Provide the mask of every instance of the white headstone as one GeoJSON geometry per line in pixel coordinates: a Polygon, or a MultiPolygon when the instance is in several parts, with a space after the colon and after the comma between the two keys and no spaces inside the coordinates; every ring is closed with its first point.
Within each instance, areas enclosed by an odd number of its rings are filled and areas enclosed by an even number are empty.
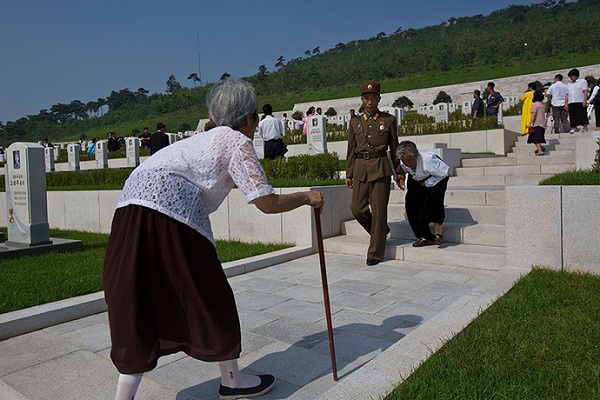
{"type": "Polygon", "coordinates": [[[307,134],[308,154],[312,154],[327,153],[327,148],[326,125],[325,118],[317,115],[310,117],[307,121],[308,126],[307,129],[307,134]]]}
{"type": "Polygon", "coordinates": [[[55,170],[55,162],[54,149],[51,147],[46,147],[45,149],[44,147],[45,165],[45,171],[48,172],[54,172],[55,170]]]}
{"type": "Polygon", "coordinates": [[[47,210],[45,164],[44,146],[34,143],[26,143],[18,142],[11,145],[7,150],[7,164],[5,181],[6,185],[6,200],[8,216],[7,221],[8,244],[16,246],[31,246],[51,243],[49,235],[49,228],[47,210]]]}
{"type": "Polygon", "coordinates": [[[95,169],[103,169],[108,168],[108,159],[107,142],[103,140],[96,141],[95,156],[95,169]]]}
{"type": "Polygon", "coordinates": [[[264,141],[262,137],[258,132],[258,128],[257,128],[254,134],[253,145],[256,152],[259,158],[260,159],[264,158],[265,151],[264,150],[264,141]]]}
{"type": "Polygon", "coordinates": [[[406,113],[404,109],[400,108],[401,109],[398,109],[397,121],[398,125],[401,125],[405,116],[405,112],[406,113]]]}
{"type": "Polygon", "coordinates": [[[72,143],[68,145],[68,160],[69,170],[72,171],[76,171],[80,170],[80,156],[81,146],[78,144],[74,144],[72,143]]]}
{"type": "Polygon", "coordinates": [[[462,113],[464,114],[471,115],[471,109],[472,105],[471,101],[467,100],[462,103],[462,113]]]}
{"type": "Polygon", "coordinates": [[[126,163],[128,167],[137,167],[140,163],[140,139],[133,137],[128,137],[126,140],[126,163]]]}
{"type": "Polygon", "coordinates": [[[417,113],[421,115],[427,115],[428,113],[428,107],[426,106],[421,106],[417,108],[417,113]]]}
{"type": "Polygon", "coordinates": [[[448,105],[448,109],[449,113],[455,112],[457,109],[457,104],[453,103],[449,103],[448,105]]]}
{"type": "Polygon", "coordinates": [[[176,142],[178,137],[178,135],[173,133],[166,133],[169,139],[169,145],[170,145],[176,142]]]}
{"type": "Polygon", "coordinates": [[[439,103],[434,106],[435,108],[435,121],[436,123],[441,122],[446,122],[446,124],[449,120],[449,115],[448,104],[446,103],[439,103]]]}
{"type": "Polygon", "coordinates": [[[59,146],[56,146],[53,148],[54,152],[54,161],[58,161],[60,157],[61,149],[59,146]]]}
{"type": "Polygon", "coordinates": [[[498,112],[497,119],[499,125],[503,125],[503,103],[501,102],[498,108],[498,112]]]}
{"type": "Polygon", "coordinates": [[[435,117],[436,113],[436,109],[435,105],[431,105],[427,106],[427,116],[431,117],[435,117]]]}

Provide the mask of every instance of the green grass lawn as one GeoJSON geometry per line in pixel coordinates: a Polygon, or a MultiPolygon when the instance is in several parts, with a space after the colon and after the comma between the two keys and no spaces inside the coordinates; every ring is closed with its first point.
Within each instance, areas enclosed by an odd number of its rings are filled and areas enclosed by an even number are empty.
{"type": "Polygon", "coordinates": [[[559,272],[543,269],[534,269],[530,274],[519,281],[512,289],[433,355],[399,386],[386,400],[405,399],[442,400],[449,399],[496,399],[517,400],[578,399],[583,400],[600,399],[600,277],[586,274],[559,272]]]}
{"type": "MultiPolygon", "coordinates": [[[[51,237],[81,240],[84,242],[84,250],[72,253],[55,253],[4,260],[0,261],[0,314],[77,296],[96,292],[102,290],[101,276],[108,235],[84,232],[50,229],[51,237]]],[[[222,263],[292,247],[288,244],[277,244],[245,243],[234,241],[216,241],[216,247],[222,263]]]]}

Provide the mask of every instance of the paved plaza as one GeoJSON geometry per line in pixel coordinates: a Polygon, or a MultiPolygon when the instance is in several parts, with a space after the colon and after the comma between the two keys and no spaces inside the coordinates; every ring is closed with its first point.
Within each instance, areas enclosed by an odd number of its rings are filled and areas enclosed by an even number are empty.
{"type": "MultiPolygon", "coordinates": [[[[235,293],[242,326],[242,354],[239,365],[248,373],[271,373],[277,378],[274,389],[260,399],[377,399],[386,395],[432,353],[508,290],[528,269],[506,267],[495,270],[445,266],[390,260],[368,268],[363,256],[326,253],[326,259],[339,382],[334,382],[332,377],[318,255],[310,255],[230,278],[235,293]]],[[[74,399],[113,400],[117,373],[109,358],[110,342],[107,314],[103,312],[0,341],[0,400],[69,400],[74,399]]],[[[169,399],[187,400],[218,399],[219,369],[217,364],[201,362],[179,353],[161,359],[158,367],[144,376],[136,399],[169,399]]]]}

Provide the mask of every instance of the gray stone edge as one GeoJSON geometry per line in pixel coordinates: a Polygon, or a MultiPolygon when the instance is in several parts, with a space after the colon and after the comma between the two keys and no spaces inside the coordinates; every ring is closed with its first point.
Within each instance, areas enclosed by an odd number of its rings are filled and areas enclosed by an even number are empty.
{"type": "MultiPolygon", "coordinates": [[[[104,291],[62,300],[0,315],[0,341],[23,334],[106,311],[107,307],[104,297],[104,291]]],[[[312,248],[296,246],[291,248],[281,250],[223,264],[223,268],[227,277],[230,277],[269,267],[273,265],[310,255],[315,252],[312,248]]]]}
{"type": "Polygon", "coordinates": [[[504,267],[494,274],[483,283],[463,296],[444,310],[383,352],[357,371],[353,371],[351,376],[347,379],[341,378],[337,384],[317,398],[321,400],[330,400],[346,398],[380,399],[386,396],[450,339],[462,330],[474,319],[504,294],[511,289],[516,281],[530,272],[529,268],[504,267]],[[440,332],[447,332],[448,336],[440,338],[440,332]]]}

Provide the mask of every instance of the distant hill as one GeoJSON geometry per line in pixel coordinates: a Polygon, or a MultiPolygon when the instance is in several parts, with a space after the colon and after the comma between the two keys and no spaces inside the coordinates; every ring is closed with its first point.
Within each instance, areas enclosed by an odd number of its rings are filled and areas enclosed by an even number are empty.
{"type": "MultiPolygon", "coordinates": [[[[502,77],[596,63],[600,57],[600,0],[581,0],[573,2],[546,0],[541,3],[528,6],[513,5],[484,16],[451,18],[441,24],[418,29],[402,29],[390,34],[382,32],[371,38],[342,43],[322,53],[318,47],[305,56],[289,60],[279,59],[276,71],[270,71],[263,65],[256,74],[245,78],[255,86],[261,103],[270,102],[276,110],[291,109],[294,103],[355,96],[359,82],[366,80],[381,80],[388,92],[502,77]]],[[[158,120],[166,123],[171,131],[195,127],[198,119],[206,116],[205,99],[210,86],[189,89],[174,85],[172,94],[149,94],[141,88],[135,93],[123,88],[96,102],[52,105],[51,109],[7,123],[0,134],[0,143],[48,138],[55,141],[68,137],[74,140],[83,135],[105,137],[107,131],[114,130],[121,137],[147,126],[152,130],[158,120]]]]}

